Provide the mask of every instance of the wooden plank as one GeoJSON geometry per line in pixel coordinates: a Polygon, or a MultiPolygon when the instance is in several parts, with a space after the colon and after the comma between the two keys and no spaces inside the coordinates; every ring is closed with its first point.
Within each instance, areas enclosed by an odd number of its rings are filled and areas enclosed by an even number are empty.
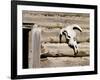
{"type": "Polygon", "coordinates": [[[39,29],[37,28],[33,28],[30,36],[32,36],[31,40],[32,42],[30,43],[33,43],[29,46],[33,46],[31,48],[31,53],[29,53],[29,68],[39,68],[40,66],[40,48],[41,50],[40,45],[40,41],[41,43],[40,39],[40,35],[41,33],[39,29]]]}
{"type": "MultiPolygon", "coordinates": [[[[62,44],[58,43],[57,44],[51,43],[48,43],[41,45],[45,47],[42,47],[41,51],[41,55],[42,59],[44,57],[61,57],[68,56],[66,57],[70,56],[68,57],[73,56],[74,56],[74,52],[73,49],[68,46],[68,44],[64,43],[60,43],[62,44]],[[43,51],[43,49],[44,49],[44,50],[43,51]]],[[[78,44],[79,49],[79,53],[76,55],[77,57],[88,56],[90,55],[89,47],[89,43],[80,43],[82,44],[78,44]]]]}

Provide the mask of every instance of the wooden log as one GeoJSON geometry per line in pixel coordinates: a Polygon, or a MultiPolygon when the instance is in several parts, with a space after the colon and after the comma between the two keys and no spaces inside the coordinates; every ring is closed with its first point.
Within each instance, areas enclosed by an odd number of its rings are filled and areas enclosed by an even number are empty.
{"type": "MultiPolygon", "coordinates": [[[[41,58],[46,57],[61,57],[68,56],[66,57],[70,56],[68,57],[74,56],[74,52],[73,49],[68,46],[69,45],[64,43],[58,44],[60,43],[55,44],[51,43],[46,43],[48,44],[44,44],[44,48],[45,50],[41,52],[41,58]]],[[[90,55],[89,51],[90,53],[89,48],[89,43],[80,43],[82,44],[78,44],[79,49],[79,53],[75,56],[79,57],[88,56],[90,55]]]]}
{"type": "MultiPolygon", "coordinates": [[[[56,16],[56,13],[53,13],[52,15],[54,16],[50,16],[51,14],[51,13],[48,13],[44,12],[46,13],[41,13],[39,12],[34,14],[33,12],[29,13],[23,12],[23,20],[21,20],[25,23],[37,23],[42,26],[46,26],[44,27],[48,26],[52,26],[51,27],[56,25],[60,23],[65,24],[76,24],[74,23],[81,24],[85,24],[89,25],[89,15],[88,17],[87,14],[83,14],[87,16],[84,16],[82,15],[76,13],[76,15],[74,12],[74,15],[69,15],[67,12],[65,17],[64,14],[65,16],[65,14],[61,13],[61,15],[58,15],[58,12],[56,16]],[[45,14],[48,15],[48,16],[45,16],[45,14]],[[64,16],[63,18],[62,16],[63,16],[64,16]]],[[[62,24],[61,26],[63,26],[62,24]]],[[[83,29],[83,26],[82,27],[83,29]]]]}
{"type": "MultiPolygon", "coordinates": [[[[59,43],[59,35],[60,29],[44,29],[43,31],[42,29],[41,37],[41,41],[44,42],[57,43],[59,43]]],[[[77,36],[76,39],[77,37],[77,42],[80,42],[78,43],[83,42],[89,42],[90,36],[89,30],[83,30],[83,32],[77,32],[77,36]]],[[[62,43],[65,42],[66,42],[66,40],[64,36],[62,38],[62,43]]]]}
{"type": "Polygon", "coordinates": [[[85,56],[87,57],[52,57],[42,58],[41,61],[41,68],[55,67],[70,67],[75,66],[73,67],[77,66],[79,67],[80,66],[88,66],[90,62],[90,60],[89,56],[85,56]]]}

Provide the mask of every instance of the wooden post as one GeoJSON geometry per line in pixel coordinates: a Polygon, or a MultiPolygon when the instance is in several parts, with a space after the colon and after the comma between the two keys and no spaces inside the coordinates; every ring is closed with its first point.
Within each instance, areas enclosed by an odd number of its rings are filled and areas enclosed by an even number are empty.
{"type": "Polygon", "coordinates": [[[29,68],[39,68],[40,66],[40,55],[41,49],[40,44],[41,44],[40,40],[41,30],[36,26],[38,25],[34,25],[31,31],[31,38],[32,36],[31,40],[32,38],[31,42],[32,40],[31,45],[31,53],[29,53],[29,58],[30,56],[29,61],[29,68]]]}

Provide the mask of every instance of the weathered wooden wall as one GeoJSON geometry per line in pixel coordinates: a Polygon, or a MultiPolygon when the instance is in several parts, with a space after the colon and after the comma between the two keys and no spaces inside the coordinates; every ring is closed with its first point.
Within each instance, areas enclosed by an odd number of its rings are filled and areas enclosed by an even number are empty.
{"type": "MultiPolygon", "coordinates": [[[[39,25],[39,28],[41,28],[41,54],[40,52],[41,60],[41,67],[52,67],[69,66],[78,66],[89,65],[89,61],[90,51],[89,51],[90,46],[89,42],[90,44],[90,29],[89,18],[89,14],[73,13],[64,13],[42,12],[23,11],[23,23],[35,23],[39,25]],[[77,34],[77,38],[79,50],[79,54],[75,57],[74,56],[73,50],[69,47],[67,43],[65,43],[65,38],[63,37],[62,43],[59,43],[59,33],[60,29],[68,25],[70,25],[71,24],[77,24],[81,27],[83,31],[81,33],[77,31],[76,30],[77,34]],[[65,62],[62,61],[64,60],[65,62]]],[[[32,45],[31,36],[33,35],[29,34],[30,38],[29,36],[29,53],[31,53],[32,49],[30,45],[32,45]]]]}

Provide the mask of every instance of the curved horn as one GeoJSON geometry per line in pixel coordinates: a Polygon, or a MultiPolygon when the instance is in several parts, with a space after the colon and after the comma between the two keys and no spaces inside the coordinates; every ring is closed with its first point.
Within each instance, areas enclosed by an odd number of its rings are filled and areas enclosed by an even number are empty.
{"type": "Polygon", "coordinates": [[[71,26],[73,27],[71,28],[79,30],[81,33],[82,31],[82,29],[79,25],[75,24],[71,26]]]}

